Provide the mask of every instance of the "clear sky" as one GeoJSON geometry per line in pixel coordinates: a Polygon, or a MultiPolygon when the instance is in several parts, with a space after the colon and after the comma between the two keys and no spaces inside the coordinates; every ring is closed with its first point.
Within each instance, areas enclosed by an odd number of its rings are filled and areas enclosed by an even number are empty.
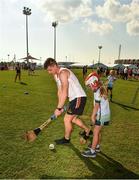
{"type": "Polygon", "coordinates": [[[31,8],[32,13],[29,17],[29,53],[36,58],[42,58],[43,61],[48,57],[53,57],[53,32],[52,21],[58,20],[57,33],[57,61],[65,61],[67,55],[67,60],[83,63],[90,63],[98,61],[98,46],[102,45],[100,61],[104,63],[113,63],[118,57],[118,51],[120,43],[121,45],[121,58],[139,58],[139,0],[0,0],[0,61],[3,60],[8,61],[8,53],[11,61],[16,53],[16,59],[19,59],[26,56],[26,45],[25,16],[22,12],[24,6],[31,8]]]}

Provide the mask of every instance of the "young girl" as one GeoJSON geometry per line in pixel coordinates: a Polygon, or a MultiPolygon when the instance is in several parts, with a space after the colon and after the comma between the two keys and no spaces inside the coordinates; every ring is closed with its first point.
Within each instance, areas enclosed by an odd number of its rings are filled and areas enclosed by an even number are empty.
{"type": "Polygon", "coordinates": [[[106,81],[107,85],[107,94],[110,90],[110,101],[112,101],[112,94],[113,84],[116,79],[114,70],[112,70],[111,69],[110,74],[107,78],[107,83],[106,81]]]}
{"type": "Polygon", "coordinates": [[[85,157],[96,157],[96,152],[100,152],[100,136],[102,127],[108,125],[110,120],[110,115],[109,102],[107,96],[107,91],[105,87],[104,87],[100,81],[98,76],[96,73],[92,72],[93,73],[89,74],[85,81],[85,84],[90,87],[90,88],[94,93],[94,106],[91,118],[94,125],[93,136],[92,144],[89,148],[88,146],[88,150],[83,152],[82,155],[85,157]]]}

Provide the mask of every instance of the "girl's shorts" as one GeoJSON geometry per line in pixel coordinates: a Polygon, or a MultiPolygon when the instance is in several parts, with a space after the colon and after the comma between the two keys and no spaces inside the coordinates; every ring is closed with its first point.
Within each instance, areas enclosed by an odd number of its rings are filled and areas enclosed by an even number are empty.
{"type": "Polygon", "coordinates": [[[97,115],[97,116],[96,120],[95,125],[101,126],[105,125],[109,125],[110,117],[110,115],[105,115],[101,116],[101,117],[97,115]]]}

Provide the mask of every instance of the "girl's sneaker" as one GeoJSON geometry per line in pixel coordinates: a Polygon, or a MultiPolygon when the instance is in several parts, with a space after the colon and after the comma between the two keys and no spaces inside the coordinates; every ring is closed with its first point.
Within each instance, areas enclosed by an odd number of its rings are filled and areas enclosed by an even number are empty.
{"type": "Polygon", "coordinates": [[[82,156],[86,157],[90,157],[95,158],[96,156],[96,152],[94,150],[93,154],[90,148],[89,150],[83,152],[82,155],[82,156]]]}
{"type": "MultiPolygon", "coordinates": [[[[81,131],[80,130],[79,135],[84,136],[86,135],[86,132],[85,131],[81,131]]],[[[89,135],[93,135],[93,131],[91,130],[90,129],[89,135]]]]}
{"type": "Polygon", "coordinates": [[[95,151],[98,152],[100,152],[100,150],[101,152],[100,147],[96,147],[95,151]]]}
{"type": "MultiPolygon", "coordinates": [[[[100,152],[100,146],[98,147],[96,147],[95,151],[98,152],[100,152]]],[[[88,147],[88,149],[91,149],[92,144],[89,144],[88,147]]]]}

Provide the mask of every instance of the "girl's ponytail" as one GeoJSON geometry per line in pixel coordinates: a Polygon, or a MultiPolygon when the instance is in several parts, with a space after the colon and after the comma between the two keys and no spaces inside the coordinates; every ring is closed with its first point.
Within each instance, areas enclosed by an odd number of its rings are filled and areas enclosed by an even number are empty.
{"type": "Polygon", "coordinates": [[[108,95],[106,86],[101,82],[100,83],[100,95],[103,96],[106,100],[108,95]]]}

